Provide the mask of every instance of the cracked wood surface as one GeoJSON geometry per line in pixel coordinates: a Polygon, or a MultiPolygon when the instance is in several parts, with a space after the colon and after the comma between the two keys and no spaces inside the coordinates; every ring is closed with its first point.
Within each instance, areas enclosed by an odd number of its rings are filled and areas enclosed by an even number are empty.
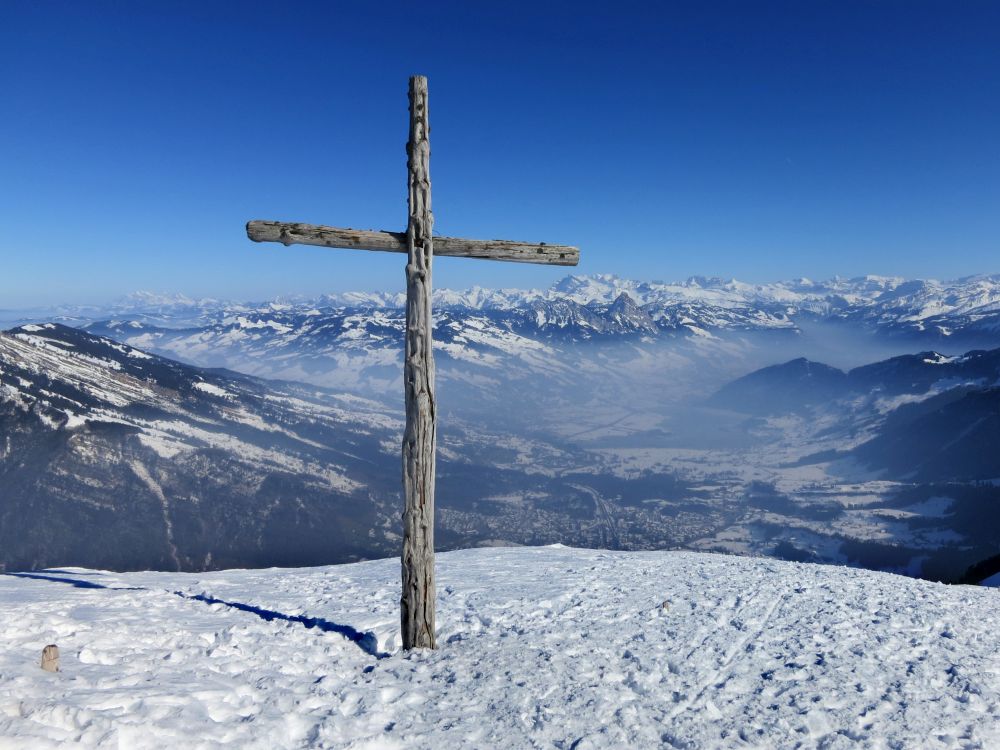
{"type": "MultiPolygon", "coordinates": [[[[257,242],[278,242],[286,245],[299,244],[333,248],[408,253],[407,235],[403,233],[352,229],[300,223],[255,220],[247,223],[247,236],[257,242]]],[[[464,257],[503,261],[565,266],[576,266],[579,261],[579,248],[569,246],[499,240],[479,240],[445,237],[433,237],[434,255],[439,256],[464,257]]]]}
{"type": "Polygon", "coordinates": [[[413,76],[409,82],[410,128],[408,146],[408,200],[409,216],[406,238],[408,251],[404,380],[406,420],[403,441],[403,483],[404,493],[401,616],[401,634],[404,649],[435,648],[434,508],[436,429],[435,377],[432,340],[431,275],[434,247],[429,164],[430,153],[427,82],[424,76],[413,76]]]}

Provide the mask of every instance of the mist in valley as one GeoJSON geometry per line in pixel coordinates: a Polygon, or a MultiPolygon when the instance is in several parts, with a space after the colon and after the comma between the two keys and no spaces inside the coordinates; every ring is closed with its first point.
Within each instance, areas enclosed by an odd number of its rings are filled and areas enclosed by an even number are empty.
{"type": "MultiPolygon", "coordinates": [[[[515,295],[494,308],[445,307],[436,317],[435,340],[439,434],[436,540],[440,550],[487,545],[563,544],[628,550],[680,548],[858,565],[957,580],[991,548],[966,510],[960,532],[950,510],[981,496],[964,488],[987,468],[956,475],[952,465],[922,468],[924,481],[909,477],[892,450],[895,409],[935,395],[917,390],[908,368],[951,357],[906,359],[902,365],[878,365],[862,386],[846,387],[848,370],[931,349],[948,356],[990,346],[990,330],[881,325],[803,308],[793,318],[780,306],[704,307],[652,301],[640,309],[620,287],[652,297],[656,289],[612,277],[572,278],[564,286],[599,296],[585,305],[554,294],[525,304],[515,295]],[[966,482],[935,495],[928,479],[966,482]]],[[[110,502],[126,518],[175,518],[156,543],[119,551],[108,567],[205,569],[228,565],[317,564],[396,555],[400,536],[399,446],[402,436],[402,312],[398,308],[226,305],[211,302],[108,314],[65,310],[69,329],[30,324],[12,334],[59,355],[91,349],[133,366],[149,353],[188,367],[161,384],[177,391],[182,419],[149,401],[121,413],[120,398],[95,402],[87,414],[72,400],[46,406],[38,430],[55,429],[60,464],[6,462],[7,469],[46,502],[110,502]],[[236,545],[217,513],[247,518],[236,545]],[[80,463],[96,450],[108,454],[108,466],[80,463]],[[128,422],[99,433],[95,424],[128,422]],[[114,349],[134,346],[135,356],[114,349]]],[[[71,391],[40,371],[28,394],[40,404],[53,401],[46,393],[71,391]]],[[[136,370],[136,389],[160,381],[158,366],[136,370]]],[[[742,287],[720,282],[725,295],[748,294],[742,287]]],[[[679,288],[685,294],[709,294],[699,286],[679,288]]],[[[96,548],[80,559],[99,566],[96,548]]],[[[24,390],[24,376],[9,385],[24,390]]]]}

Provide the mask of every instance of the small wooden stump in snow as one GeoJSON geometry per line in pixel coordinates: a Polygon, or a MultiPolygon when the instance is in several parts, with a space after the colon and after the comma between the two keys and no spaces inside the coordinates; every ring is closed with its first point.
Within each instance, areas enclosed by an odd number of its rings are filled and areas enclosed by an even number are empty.
{"type": "Polygon", "coordinates": [[[46,671],[53,672],[59,671],[59,648],[55,645],[48,645],[43,648],[41,663],[41,668],[46,671]]]}

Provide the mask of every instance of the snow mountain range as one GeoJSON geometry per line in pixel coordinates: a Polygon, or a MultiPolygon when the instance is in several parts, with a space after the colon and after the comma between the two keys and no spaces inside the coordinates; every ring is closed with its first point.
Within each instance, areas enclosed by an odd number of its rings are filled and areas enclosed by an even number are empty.
{"type": "MultiPolygon", "coordinates": [[[[438,541],[443,549],[475,545],[564,543],[625,549],[687,548],[848,563],[952,580],[993,553],[982,508],[991,507],[995,461],[986,446],[994,443],[1000,277],[981,276],[943,283],[880,278],[749,285],[705,278],[674,284],[570,276],[544,292],[481,289],[437,292],[436,339],[441,420],[438,489],[438,541]],[[969,340],[984,343],[981,349],[958,348],[969,340]]],[[[199,570],[230,566],[340,562],[397,553],[403,311],[399,295],[354,295],[253,305],[146,295],[51,322],[23,324],[0,335],[0,479],[0,563],[17,569],[69,563],[100,567],[199,570]]]]}
{"type": "MultiPolygon", "coordinates": [[[[836,364],[858,365],[891,354],[932,346],[967,349],[1000,344],[1000,276],[979,276],[946,283],[873,277],[817,283],[806,280],[757,285],[697,277],[681,283],[639,282],[605,276],[568,276],[545,291],[472,289],[462,292],[436,290],[435,336],[439,378],[452,404],[503,411],[512,399],[535,399],[532,409],[545,411],[569,390],[592,399],[628,402],[637,388],[660,390],[664,372],[671,373],[669,398],[704,395],[733,378],[773,361],[773,348],[800,349],[814,358],[831,356],[823,347],[831,337],[851,338],[836,364]]],[[[309,300],[281,300],[258,304],[137,295],[105,308],[65,309],[26,317],[76,326],[137,348],[200,367],[225,368],[256,376],[298,381],[364,395],[396,399],[401,391],[403,318],[402,293],[350,293],[309,300]]]]}
{"type": "MultiPolygon", "coordinates": [[[[806,279],[758,284],[698,276],[674,283],[629,280],[606,274],[589,276],[568,276],[545,290],[495,289],[476,287],[462,291],[439,289],[434,292],[435,310],[478,311],[511,329],[543,335],[561,334],[585,338],[604,335],[643,334],[701,335],[723,330],[797,329],[800,321],[828,320],[860,324],[873,331],[940,337],[990,335],[1000,332],[1000,274],[972,276],[950,281],[920,280],[875,276],[817,282],[806,279]]],[[[101,321],[132,322],[147,326],[191,329],[239,325],[242,318],[287,334],[290,322],[329,314],[335,310],[402,310],[405,295],[401,292],[351,292],[310,299],[286,298],[263,303],[241,303],[138,292],[107,306],[71,306],[31,311],[1,311],[0,319],[10,324],[52,320],[77,325],[101,321]]]]}

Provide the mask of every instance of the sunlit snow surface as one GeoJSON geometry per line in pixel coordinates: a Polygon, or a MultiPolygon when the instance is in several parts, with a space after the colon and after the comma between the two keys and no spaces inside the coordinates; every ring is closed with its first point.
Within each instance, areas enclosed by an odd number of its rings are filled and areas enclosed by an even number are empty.
{"type": "Polygon", "coordinates": [[[438,555],[439,651],[404,654],[398,651],[398,559],[322,568],[222,572],[207,574],[143,573],[118,574],[72,569],[37,574],[54,580],[0,575],[0,747],[44,748],[75,740],[85,746],[290,748],[309,747],[393,748],[784,747],[1000,747],[1000,590],[953,587],[862,570],[683,552],[621,553],[549,547],[469,550],[438,555]],[[53,675],[38,668],[41,650],[48,642],[60,645],[63,671],[53,675]]]}

